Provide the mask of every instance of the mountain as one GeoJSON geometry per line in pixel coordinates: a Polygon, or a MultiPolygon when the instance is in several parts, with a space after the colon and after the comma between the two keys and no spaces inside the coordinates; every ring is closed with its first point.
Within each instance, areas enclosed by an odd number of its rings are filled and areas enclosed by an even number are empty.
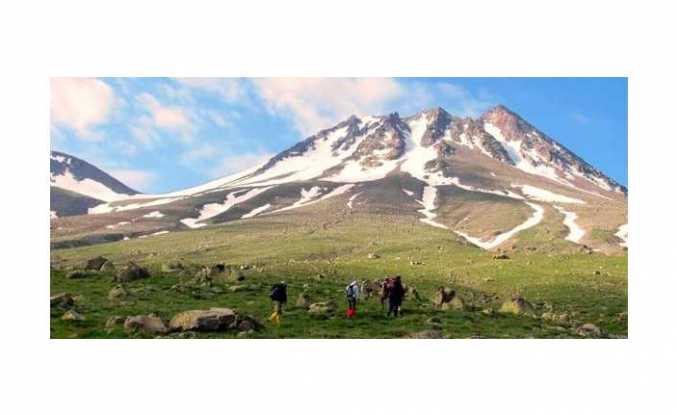
{"type": "Polygon", "coordinates": [[[232,221],[252,221],[273,216],[287,222],[316,218],[327,223],[348,213],[376,219],[386,217],[394,220],[443,230],[460,242],[488,249],[516,246],[546,245],[569,249],[594,249],[610,253],[623,248],[628,234],[619,230],[627,221],[627,189],[616,182],[504,106],[496,106],[477,118],[457,117],[438,107],[405,117],[395,113],[385,116],[353,116],[331,128],[321,131],[249,170],[182,191],[159,195],[137,195],[104,203],[88,209],[91,215],[68,226],[69,237],[94,232],[115,232],[126,237],[146,236],[160,232],[183,230],[232,221]]]}
{"type": "Polygon", "coordinates": [[[138,193],[98,168],[80,159],[62,152],[51,151],[50,158],[50,205],[51,217],[69,216],[73,215],[86,214],[90,208],[103,203],[127,198],[138,193]]]}

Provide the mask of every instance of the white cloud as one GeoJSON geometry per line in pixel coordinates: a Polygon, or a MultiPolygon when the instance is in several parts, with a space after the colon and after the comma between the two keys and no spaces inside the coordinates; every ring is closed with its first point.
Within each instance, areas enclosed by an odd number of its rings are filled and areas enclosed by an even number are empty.
{"type": "Polygon", "coordinates": [[[92,129],[101,124],[105,124],[110,118],[117,100],[113,89],[105,82],[97,79],[85,78],[52,78],[51,83],[51,120],[53,125],[67,127],[76,131],[79,138],[86,139],[97,139],[101,137],[94,133],[92,129]]]}
{"type": "Polygon", "coordinates": [[[158,177],[155,173],[147,171],[134,169],[112,169],[108,172],[114,177],[130,187],[138,191],[146,191],[158,177]]]}
{"type": "Polygon", "coordinates": [[[571,114],[572,119],[579,124],[584,125],[585,125],[589,124],[590,120],[590,118],[583,114],[579,112],[574,112],[576,113],[571,114]]]}
{"type": "Polygon", "coordinates": [[[182,131],[189,130],[192,126],[190,119],[185,111],[181,107],[175,106],[166,106],[160,103],[154,96],[146,92],[138,96],[137,100],[150,112],[153,122],[156,127],[170,130],[178,130],[182,131]]]}
{"type": "Polygon", "coordinates": [[[201,144],[183,153],[180,158],[180,162],[183,164],[189,164],[197,160],[210,159],[214,158],[218,155],[219,151],[218,147],[212,144],[208,143],[204,144],[201,144]]]}
{"type": "Polygon", "coordinates": [[[219,97],[228,102],[233,102],[243,99],[245,95],[245,89],[243,81],[237,78],[175,78],[175,80],[181,84],[190,88],[201,90],[218,95],[219,97]]]}
{"type": "Polygon", "coordinates": [[[433,84],[428,87],[431,91],[437,101],[436,105],[441,105],[450,113],[460,116],[470,116],[474,117],[478,116],[492,106],[496,104],[493,100],[488,97],[481,97],[473,95],[466,89],[458,85],[447,82],[442,83],[433,84]]]}
{"type": "Polygon", "coordinates": [[[274,154],[264,153],[242,153],[244,154],[230,155],[223,158],[221,160],[217,166],[211,170],[211,177],[214,178],[220,177],[239,172],[248,169],[265,162],[271,158],[274,154]]]}
{"type": "Polygon", "coordinates": [[[291,115],[297,128],[305,134],[313,133],[320,129],[329,127],[352,114],[359,115],[369,115],[382,112],[386,103],[401,96],[404,92],[402,86],[393,79],[387,78],[261,78],[252,80],[269,110],[274,113],[287,113],[291,115]]]}

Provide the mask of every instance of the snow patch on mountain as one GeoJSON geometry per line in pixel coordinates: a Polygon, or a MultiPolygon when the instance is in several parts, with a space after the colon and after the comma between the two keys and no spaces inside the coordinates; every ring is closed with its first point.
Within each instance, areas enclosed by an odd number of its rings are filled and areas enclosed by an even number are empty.
{"type": "Polygon", "coordinates": [[[353,194],[349,199],[347,203],[347,207],[350,209],[353,209],[353,203],[356,198],[361,194],[359,193],[355,193],[357,194],[353,194]]]}
{"type": "Polygon", "coordinates": [[[568,211],[561,207],[553,205],[554,208],[564,215],[563,223],[569,230],[569,234],[565,238],[565,239],[578,244],[582,238],[585,234],[585,231],[576,223],[577,215],[575,212],[568,211]]]}
{"type": "Polygon", "coordinates": [[[493,249],[511,238],[518,233],[522,231],[537,225],[542,221],[544,215],[544,211],[543,207],[537,204],[529,202],[526,202],[534,211],[531,217],[527,221],[504,233],[500,234],[493,239],[488,241],[484,241],[480,238],[472,237],[460,231],[456,231],[454,232],[475,245],[486,250],[493,249]]]}
{"type": "Polygon", "coordinates": [[[57,212],[52,210],[50,210],[50,220],[53,219],[57,219],[58,217],[57,212]]]}
{"type": "Polygon", "coordinates": [[[170,197],[166,198],[161,198],[152,200],[145,202],[141,202],[131,203],[119,205],[112,205],[109,203],[104,203],[88,209],[88,214],[101,214],[131,210],[148,207],[150,207],[167,204],[175,201],[181,199],[181,197],[170,197]]]}
{"type": "Polygon", "coordinates": [[[436,203],[437,195],[437,188],[433,186],[426,186],[423,191],[422,199],[417,201],[423,208],[418,210],[419,213],[423,214],[426,218],[421,218],[420,221],[429,225],[440,228],[445,229],[449,229],[446,225],[439,223],[434,220],[438,215],[432,211],[437,209],[436,203]]]}
{"type": "Polygon", "coordinates": [[[163,214],[159,211],[154,211],[147,214],[143,215],[143,218],[161,218],[165,216],[164,214],[163,214]]]}
{"type": "Polygon", "coordinates": [[[244,219],[251,218],[257,216],[258,214],[267,210],[271,207],[271,204],[266,204],[264,205],[256,208],[250,211],[249,213],[245,214],[240,218],[244,219]]]}
{"type": "Polygon", "coordinates": [[[128,221],[123,221],[115,224],[107,225],[106,228],[109,229],[114,229],[130,224],[130,222],[128,221]]]}
{"type": "Polygon", "coordinates": [[[520,188],[522,192],[528,197],[535,200],[545,202],[565,203],[576,204],[585,204],[585,202],[581,200],[561,195],[544,189],[529,185],[517,185],[513,184],[512,187],[515,188],[520,188]]]}
{"type": "Polygon", "coordinates": [[[239,190],[229,193],[223,203],[212,203],[204,205],[200,211],[198,218],[183,218],[180,222],[191,228],[197,228],[205,226],[207,225],[201,222],[210,219],[224,213],[237,204],[244,202],[261,194],[272,187],[262,187],[260,188],[254,188],[247,191],[239,190]]]}
{"type": "Polygon", "coordinates": [[[60,175],[51,174],[51,185],[57,187],[107,202],[125,199],[131,195],[127,194],[117,193],[106,186],[96,181],[86,178],[82,180],[79,180],[73,175],[71,171],[67,169],[60,175]]]}

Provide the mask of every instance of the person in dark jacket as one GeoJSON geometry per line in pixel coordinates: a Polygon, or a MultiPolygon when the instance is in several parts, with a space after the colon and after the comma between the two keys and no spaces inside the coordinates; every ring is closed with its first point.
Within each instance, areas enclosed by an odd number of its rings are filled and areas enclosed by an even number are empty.
{"type": "Polygon", "coordinates": [[[283,281],[273,286],[271,291],[270,298],[273,303],[273,312],[269,318],[269,320],[275,324],[279,325],[284,305],[287,301],[287,284],[283,281]]]}
{"type": "Polygon", "coordinates": [[[391,282],[390,286],[388,289],[388,304],[389,306],[387,316],[389,317],[392,313],[396,318],[399,314],[400,308],[404,297],[405,291],[400,276],[396,276],[391,282]]]}

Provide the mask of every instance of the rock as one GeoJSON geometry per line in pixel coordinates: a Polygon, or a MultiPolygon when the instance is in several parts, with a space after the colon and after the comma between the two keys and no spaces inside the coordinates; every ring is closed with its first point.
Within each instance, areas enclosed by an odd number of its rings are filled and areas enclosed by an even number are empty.
{"type": "Polygon", "coordinates": [[[412,261],[414,260],[410,261],[410,265],[414,266],[423,265],[424,265],[424,263],[420,261],[412,261]]]}
{"type": "Polygon", "coordinates": [[[251,316],[242,316],[238,315],[236,321],[237,321],[236,326],[237,330],[242,332],[243,331],[249,331],[253,332],[259,330],[263,325],[257,320],[251,316]]]}
{"type": "Polygon", "coordinates": [[[368,255],[368,259],[379,259],[380,257],[381,256],[375,253],[369,253],[368,255]]]}
{"type": "Polygon", "coordinates": [[[411,333],[404,337],[411,339],[439,339],[443,338],[442,333],[440,330],[433,329],[431,330],[425,330],[420,332],[412,333],[411,333]]]}
{"type": "Polygon", "coordinates": [[[546,312],[541,315],[541,319],[555,323],[562,324],[567,324],[569,321],[569,314],[565,313],[558,314],[554,312],[546,312]]]}
{"type": "Polygon", "coordinates": [[[601,329],[595,325],[591,323],[587,323],[582,325],[576,329],[576,334],[580,336],[587,337],[601,337],[602,333],[601,329]]]}
{"type": "Polygon", "coordinates": [[[81,314],[72,309],[65,312],[62,317],[62,320],[69,321],[84,321],[85,317],[81,314]]]}
{"type": "Polygon", "coordinates": [[[496,260],[506,260],[511,258],[504,252],[501,253],[497,254],[493,256],[493,259],[496,260]]]}
{"type": "Polygon", "coordinates": [[[66,278],[71,279],[82,279],[92,276],[91,272],[77,270],[69,272],[66,276],[66,278]]]}
{"type": "Polygon", "coordinates": [[[116,270],[116,268],[114,264],[110,261],[107,261],[101,266],[100,271],[101,272],[110,273],[114,273],[116,270]]]}
{"type": "Polygon", "coordinates": [[[50,307],[54,307],[64,309],[72,307],[74,304],[74,300],[72,295],[64,292],[54,295],[50,297],[50,307]]]}
{"type": "Polygon", "coordinates": [[[252,336],[255,332],[254,330],[249,330],[245,331],[240,331],[237,335],[238,338],[248,338],[252,336]]]}
{"type": "Polygon", "coordinates": [[[195,275],[193,280],[193,284],[197,284],[210,285],[212,284],[212,273],[209,267],[202,267],[195,275]]]}
{"type": "Polygon", "coordinates": [[[124,329],[128,332],[136,332],[138,331],[151,334],[163,334],[168,333],[169,329],[168,328],[161,318],[154,314],[145,315],[129,316],[124,320],[124,329]]]}
{"type": "Polygon", "coordinates": [[[482,314],[486,315],[491,317],[495,315],[495,311],[493,309],[489,308],[486,308],[482,310],[482,314]]]}
{"type": "Polygon", "coordinates": [[[107,320],[105,324],[105,329],[109,330],[113,329],[119,325],[123,324],[125,322],[125,318],[120,316],[112,316],[107,319],[107,320]]]}
{"type": "Polygon", "coordinates": [[[534,310],[532,305],[520,296],[514,296],[511,300],[503,303],[499,311],[500,313],[505,313],[532,315],[534,314],[534,310]]]}
{"type": "Polygon", "coordinates": [[[596,269],[593,273],[594,276],[599,276],[601,275],[601,271],[597,270],[596,269]]]}
{"type": "Polygon", "coordinates": [[[326,315],[331,314],[335,312],[336,308],[335,304],[331,300],[326,302],[319,302],[311,304],[308,308],[308,313],[315,315],[326,315]]]}
{"type": "Polygon", "coordinates": [[[310,299],[309,298],[305,292],[303,292],[299,294],[299,295],[296,302],[296,306],[302,308],[307,309],[311,303],[310,299]]]}
{"type": "Polygon", "coordinates": [[[457,295],[455,295],[450,301],[442,305],[441,309],[444,310],[462,311],[465,310],[465,305],[462,299],[457,295]]]}
{"type": "Polygon", "coordinates": [[[108,299],[111,301],[117,301],[122,300],[128,297],[129,296],[129,292],[122,286],[121,285],[117,285],[110,290],[108,294],[108,299]]]}
{"type": "Polygon", "coordinates": [[[190,330],[201,331],[221,331],[230,329],[235,327],[237,314],[232,310],[227,308],[211,308],[208,310],[190,310],[179,313],[170,321],[169,326],[172,330],[177,330],[186,331],[190,330]]]}
{"type": "Polygon", "coordinates": [[[128,282],[151,277],[150,274],[146,268],[140,266],[135,263],[130,261],[120,270],[118,272],[115,278],[115,282],[128,282]]]}
{"type": "Polygon", "coordinates": [[[85,270],[94,271],[99,271],[104,264],[108,261],[105,257],[101,256],[96,257],[88,260],[84,268],[85,270]]]}

